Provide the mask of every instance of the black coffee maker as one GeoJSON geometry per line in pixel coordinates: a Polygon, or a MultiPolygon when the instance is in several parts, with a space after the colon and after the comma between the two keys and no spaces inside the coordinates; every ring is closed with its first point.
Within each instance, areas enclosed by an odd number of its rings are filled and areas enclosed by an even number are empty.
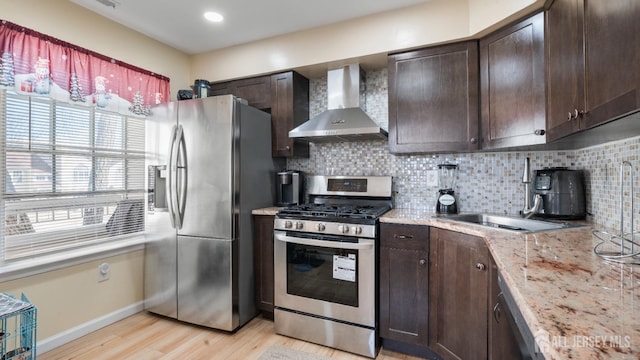
{"type": "Polygon", "coordinates": [[[302,172],[294,170],[284,170],[276,174],[276,206],[287,206],[301,204],[303,201],[304,186],[303,185],[303,176],[302,172]]]}

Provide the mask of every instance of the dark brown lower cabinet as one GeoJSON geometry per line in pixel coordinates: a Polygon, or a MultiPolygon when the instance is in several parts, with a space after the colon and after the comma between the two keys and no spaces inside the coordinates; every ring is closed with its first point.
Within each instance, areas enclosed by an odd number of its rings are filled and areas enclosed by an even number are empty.
{"type": "Polygon", "coordinates": [[[429,347],[444,359],[462,359],[467,360],[488,359],[488,322],[491,257],[483,239],[475,236],[431,227],[430,234],[430,243],[429,290],[430,294],[429,339],[429,347]]]}
{"type": "Polygon", "coordinates": [[[438,358],[428,349],[429,293],[429,267],[428,263],[429,251],[429,226],[381,223],[380,228],[380,294],[379,298],[380,312],[380,334],[383,346],[388,349],[412,354],[431,359],[438,358]]]}
{"type": "Polygon", "coordinates": [[[496,263],[491,258],[490,278],[491,286],[490,301],[489,340],[489,359],[494,360],[514,360],[523,358],[516,336],[509,319],[510,314],[498,283],[498,271],[496,263]]]}
{"type": "Polygon", "coordinates": [[[274,297],[274,240],[273,236],[274,228],[274,215],[253,215],[254,225],[254,261],[256,306],[265,315],[269,317],[273,317],[274,297]]]}

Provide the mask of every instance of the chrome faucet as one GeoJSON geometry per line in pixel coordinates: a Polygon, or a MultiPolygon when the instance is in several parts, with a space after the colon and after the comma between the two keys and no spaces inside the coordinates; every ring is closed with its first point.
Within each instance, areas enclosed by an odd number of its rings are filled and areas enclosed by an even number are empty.
{"type": "Polygon", "coordinates": [[[530,159],[526,156],[525,163],[522,181],[525,185],[524,196],[524,207],[522,211],[522,216],[525,218],[529,218],[537,213],[542,203],[542,198],[540,194],[536,194],[534,198],[534,202],[533,207],[530,208],[530,186],[531,182],[530,159]]]}

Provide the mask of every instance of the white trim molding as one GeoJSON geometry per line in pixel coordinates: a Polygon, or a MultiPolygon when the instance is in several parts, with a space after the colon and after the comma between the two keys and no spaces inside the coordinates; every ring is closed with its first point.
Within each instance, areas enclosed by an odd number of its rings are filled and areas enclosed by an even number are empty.
{"type": "Polygon", "coordinates": [[[95,331],[135,314],[144,310],[144,301],[140,301],[123,308],[115,311],[57,334],[37,342],[37,353],[42,354],[95,331]]]}
{"type": "Polygon", "coordinates": [[[145,238],[142,234],[134,237],[112,242],[108,242],[80,248],[65,252],[50,254],[31,259],[31,258],[0,264],[0,274],[2,277],[2,282],[35,275],[84,263],[104,258],[123,254],[144,249],[145,238]]]}

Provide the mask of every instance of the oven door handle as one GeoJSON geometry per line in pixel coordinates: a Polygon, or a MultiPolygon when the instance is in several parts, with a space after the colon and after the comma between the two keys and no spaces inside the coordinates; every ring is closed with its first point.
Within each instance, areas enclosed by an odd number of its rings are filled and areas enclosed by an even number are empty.
{"type": "Polygon", "coordinates": [[[274,235],[275,239],[279,241],[298,244],[322,247],[326,247],[342,249],[346,249],[363,250],[373,248],[374,242],[357,243],[341,242],[311,239],[295,237],[287,236],[280,232],[275,232],[274,235]]]}

